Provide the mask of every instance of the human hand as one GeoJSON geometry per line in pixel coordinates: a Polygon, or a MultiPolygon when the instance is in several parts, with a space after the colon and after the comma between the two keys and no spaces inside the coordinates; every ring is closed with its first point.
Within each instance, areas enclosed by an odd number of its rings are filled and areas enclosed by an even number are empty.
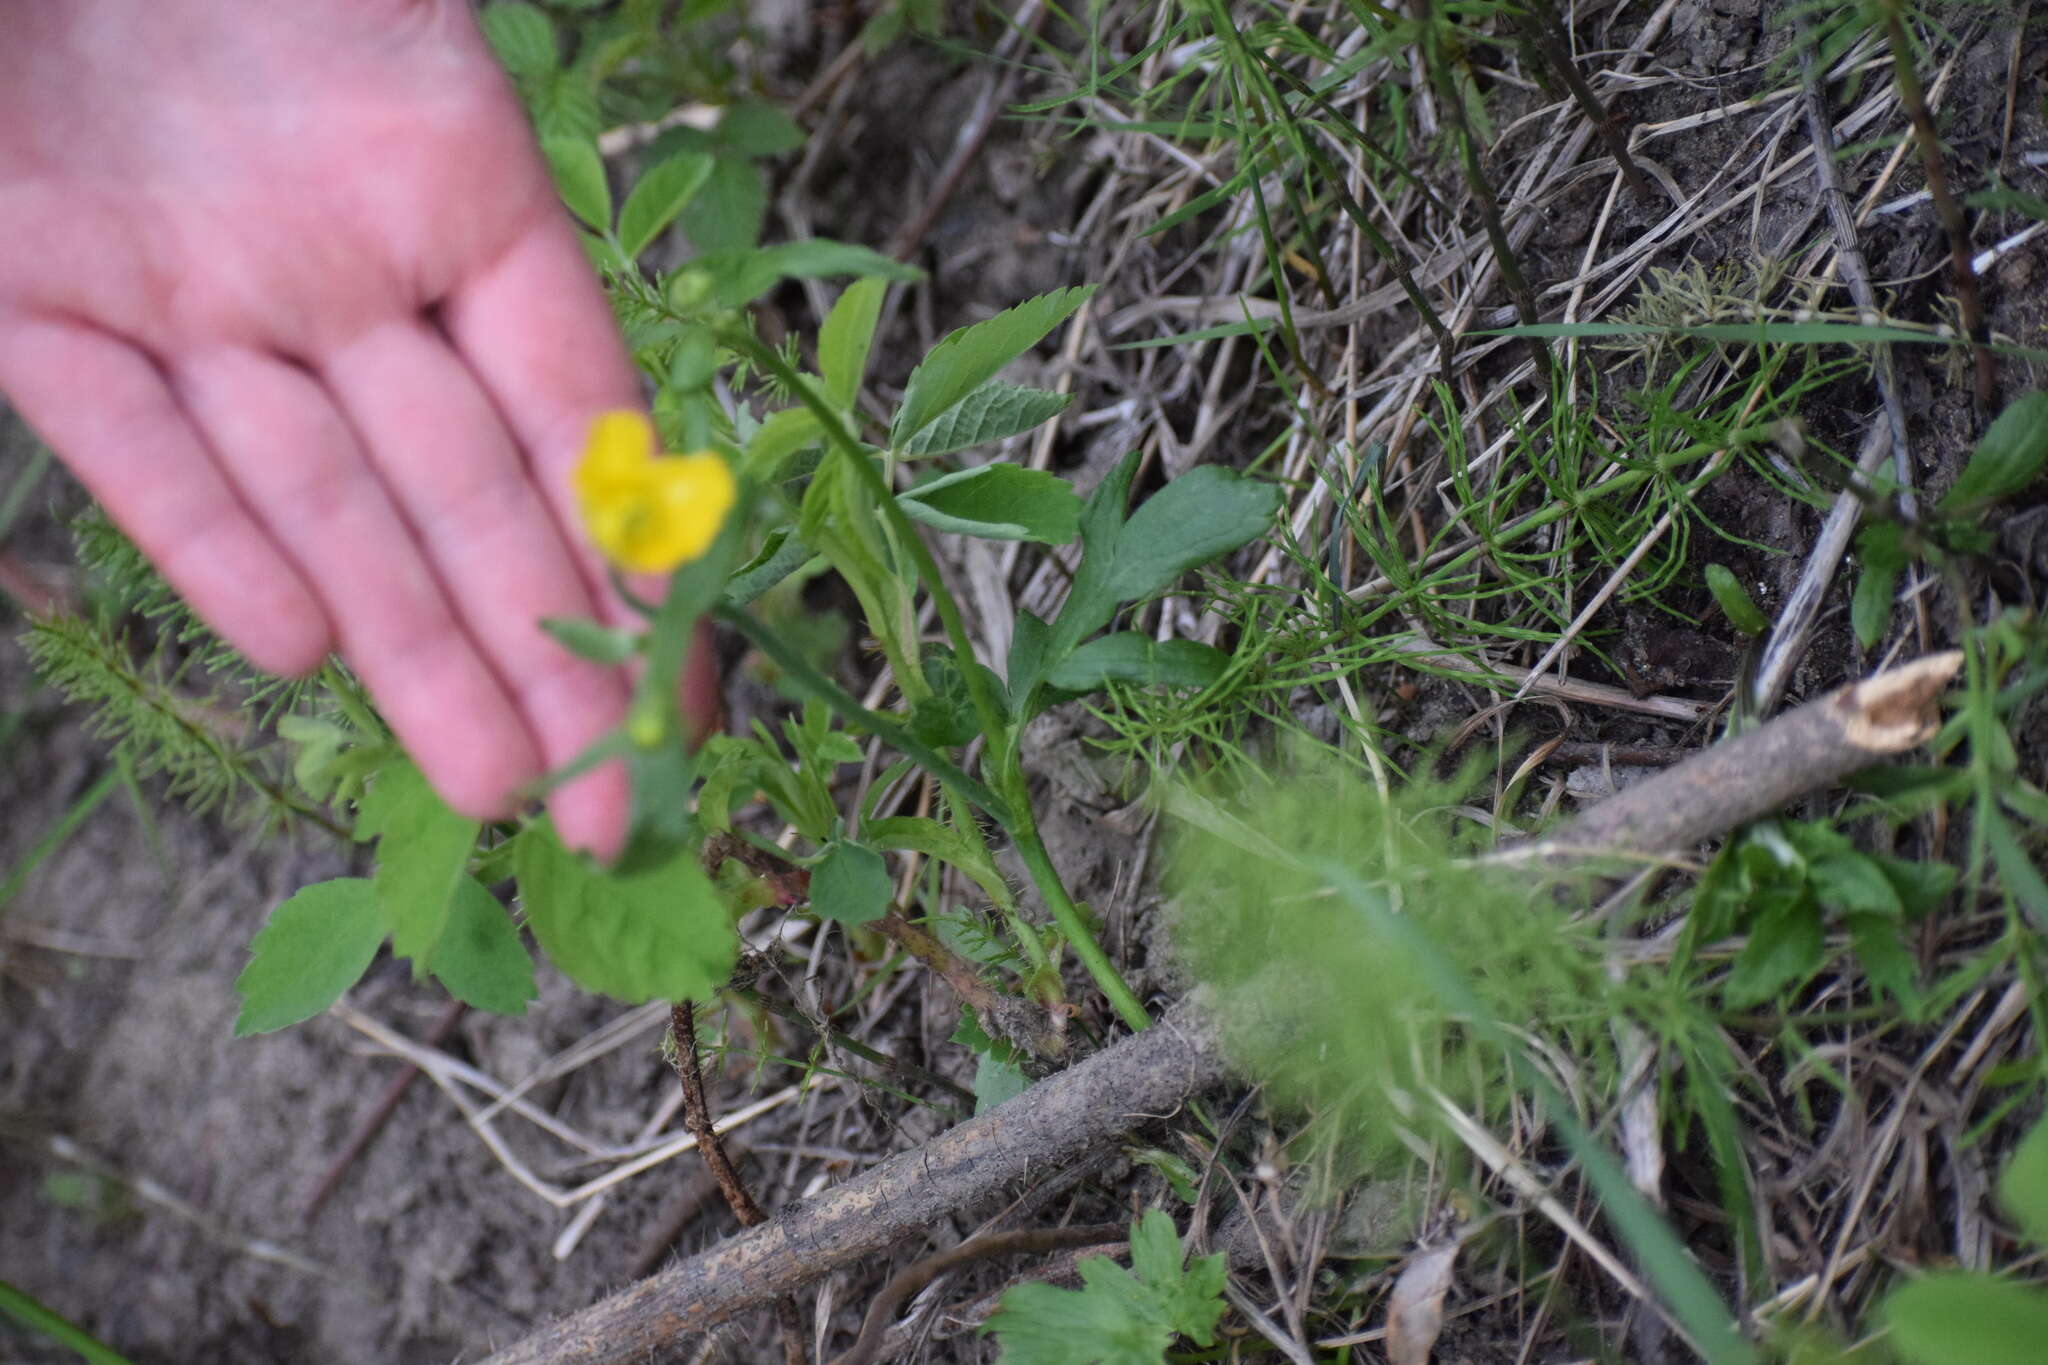
{"type": "MultiPolygon", "coordinates": [[[[202,617],[262,669],[304,673],[337,648],[369,689],[402,743],[451,806],[475,818],[506,814],[522,785],[573,757],[621,716],[629,694],[620,674],[574,658],[537,627],[540,617],[624,617],[597,563],[574,537],[568,474],[596,413],[640,404],[639,385],[600,289],[559,204],[517,102],[460,0],[304,0],[284,6],[225,0],[9,0],[0,79],[0,387],[202,617]]],[[[550,805],[564,840],[608,855],[622,840],[629,797],[616,762],[563,786],[550,805]]],[[[707,717],[715,705],[707,650],[696,649],[684,712],[707,717]]]]}

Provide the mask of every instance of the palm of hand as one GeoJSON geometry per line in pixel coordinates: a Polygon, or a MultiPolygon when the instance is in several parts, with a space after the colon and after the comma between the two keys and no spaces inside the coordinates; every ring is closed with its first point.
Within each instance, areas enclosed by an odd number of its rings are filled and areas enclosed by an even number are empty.
{"type": "MultiPolygon", "coordinates": [[[[618,717],[626,696],[618,675],[572,659],[537,628],[538,618],[615,610],[595,568],[568,534],[567,468],[594,413],[638,403],[638,387],[601,294],[558,207],[515,100],[457,0],[346,0],[254,7],[203,0],[15,0],[0,68],[0,300],[0,385],[201,614],[253,660],[274,671],[302,672],[337,647],[365,681],[409,751],[452,805],[476,816],[503,812],[515,787],[573,755],[618,717]]],[[[621,774],[601,769],[560,792],[553,805],[565,839],[604,849],[617,843],[626,801],[621,774]]]]}

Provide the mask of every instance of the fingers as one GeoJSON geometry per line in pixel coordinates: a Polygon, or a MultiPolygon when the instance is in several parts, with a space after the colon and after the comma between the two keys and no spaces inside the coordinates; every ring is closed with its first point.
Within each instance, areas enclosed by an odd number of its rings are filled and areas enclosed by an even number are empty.
{"type": "Polygon", "coordinates": [[[211,449],[152,362],[136,348],[111,335],[77,323],[50,319],[10,319],[0,330],[0,388],[199,615],[257,667],[278,674],[306,673],[318,665],[331,646],[329,618],[296,564],[258,523],[216,463],[211,449]]]}
{"type": "Polygon", "coordinates": [[[334,623],[341,649],[422,771],[453,808],[478,819],[507,813],[516,789],[539,774],[542,760],[518,709],[470,635],[417,541],[328,392],[311,374],[281,359],[241,349],[217,349],[183,358],[173,379],[178,394],[249,507],[296,562],[334,623]]]}
{"type": "MultiPolygon", "coordinates": [[[[492,401],[444,339],[421,322],[405,321],[374,330],[323,361],[326,381],[349,414],[383,485],[390,490],[459,617],[510,695],[547,768],[564,766],[620,719],[628,702],[620,671],[580,660],[540,629],[542,617],[590,618],[595,608],[573,549],[492,401]]],[[[622,838],[628,802],[623,765],[610,764],[563,787],[550,803],[564,840],[608,854],[622,838]]]]}
{"type": "MultiPolygon", "coordinates": [[[[569,479],[596,416],[608,410],[644,407],[639,381],[601,288],[568,223],[553,210],[487,268],[464,282],[443,306],[440,319],[453,343],[503,416],[572,545],[584,546],[569,479]]],[[[605,572],[594,554],[583,552],[583,565],[607,618],[623,622],[627,611],[610,593],[605,572]]]]}

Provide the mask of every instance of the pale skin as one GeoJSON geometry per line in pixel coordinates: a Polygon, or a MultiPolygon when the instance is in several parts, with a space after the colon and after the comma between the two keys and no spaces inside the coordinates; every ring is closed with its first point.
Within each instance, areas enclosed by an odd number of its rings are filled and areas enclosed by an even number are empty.
{"type": "MultiPolygon", "coordinates": [[[[577,533],[567,474],[597,413],[641,404],[640,387],[605,300],[557,199],[522,112],[461,0],[6,0],[0,95],[0,389],[202,616],[261,668],[303,674],[337,651],[368,687],[398,737],[451,806],[478,819],[509,814],[526,784],[576,755],[625,711],[629,684],[620,673],[576,660],[537,627],[543,616],[625,618],[577,533]]],[[[565,841],[605,855],[622,842],[629,797],[616,762],[559,789],[549,806],[565,841]]],[[[713,710],[708,652],[699,648],[683,705],[699,718],[713,710]]]]}

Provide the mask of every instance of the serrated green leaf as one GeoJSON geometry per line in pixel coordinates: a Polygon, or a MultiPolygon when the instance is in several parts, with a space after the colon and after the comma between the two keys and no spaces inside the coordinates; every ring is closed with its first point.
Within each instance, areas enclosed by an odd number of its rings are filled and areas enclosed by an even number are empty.
{"type": "Polygon", "coordinates": [[[1886,1300],[1883,1311],[1895,1351],[1913,1365],[2037,1365],[2048,1337],[2048,1295],[2029,1285],[1961,1271],[1935,1271],[1899,1289],[1886,1300]]]}
{"type": "Polygon", "coordinates": [[[975,1098],[975,1114],[982,1114],[1029,1088],[1030,1079],[1015,1061],[985,1053],[978,1058],[973,1087],[975,1098]]]}
{"type": "Polygon", "coordinates": [[[704,183],[679,215],[683,230],[700,253],[744,251],[757,246],[767,210],[767,193],[760,169],[743,155],[718,154],[704,183]]]}
{"type": "Polygon", "coordinates": [[[682,152],[656,163],[638,178],[620,210],[618,234],[622,250],[628,258],[637,258],[681,213],[711,176],[714,158],[702,153],[682,152]]]}
{"type": "Polygon", "coordinates": [[[983,322],[959,329],[942,339],[912,373],[891,433],[891,444],[899,447],[1033,346],[1081,306],[1094,291],[1094,285],[1061,290],[1026,301],[983,322]]]}
{"type": "Polygon", "coordinates": [[[1185,572],[1258,537],[1269,527],[1281,501],[1281,490],[1215,466],[1201,466],[1166,485],[1137,509],[1118,535],[1115,561],[1106,587],[1117,601],[1134,601],[1166,587],[1185,572]]]}
{"type": "Polygon", "coordinates": [[[543,618],[540,623],[543,630],[578,657],[602,664],[613,665],[624,663],[639,653],[644,640],[640,633],[574,618],[543,618]]]}
{"type": "Polygon", "coordinates": [[[1902,916],[1904,907],[1894,887],[1878,863],[1861,853],[1852,850],[1814,858],[1809,865],[1809,875],[1817,898],[1823,906],[1847,914],[1876,914],[1896,919],[1902,916]]]}
{"type": "Polygon", "coordinates": [[[525,0],[494,0],[478,14],[478,23],[499,61],[512,76],[523,79],[545,75],[555,69],[559,56],[553,25],[544,12],[525,0]]]}
{"type": "Polygon", "coordinates": [[[822,428],[816,415],[807,407],[794,407],[777,411],[764,420],[746,445],[745,464],[747,476],[763,484],[776,482],[781,476],[782,466],[789,456],[822,438],[822,428]]]}
{"type": "Polygon", "coordinates": [[[1757,917],[1748,941],[1732,967],[1723,989],[1725,1002],[1732,1008],[1748,1008],[1770,1000],[1786,987],[1810,979],[1823,960],[1825,945],[1821,921],[1810,901],[1801,898],[1780,905],[1757,917]]]}
{"type": "Polygon", "coordinates": [[[500,1014],[522,1016],[529,1001],[537,998],[533,965],[509,916],[491,893],[473,877],[463,877],[456,887],[446,928],[427,963],[427,970],[457,999],[473,1007],[500,1014]]]}
{"type": "Polygon", "coordinates": [[[739,103],[727,107],[713,131],[713,137],[722,144],[749,156],[764,157],[782,154],[802,146],[806,137],[802,128],[784,112],[771,105],[756,103],[739,103]]]}
{"type": "Polygon", "coordinates": [[[843,291],[821,325],[818,338],[819,367],[828,403],[842,412],[852,409],[863,381],[887,285],[883,278],[870,277],[857,280],[843,291]]]}
{"type": "Polygon", "coordinates": [[[2005,889],[2023,909],[2038,930],[2048,925],[2048,882],[2036,868],[2009,821],[1996,807],[1986,807],[1983,813],[1983,823],[1987,842],[2005,889]]]}
{"type": "Polygon", "coordinates": [[[2029,1240],[2037,1247],[2048,1247],[2048,1119],[2036,1123],[2014,1151],[1998,1183],[1999,1200],[2020,1225],[2029,1240]]]}
{"type": "Polygon", "coordinates": [[[1029,431],[1066,409],[1072,396],[1027,387],[991,382],[973,391],[912,437],[899,453],[908,458],[923,458],[953,453],[1029,431]]]}
{"type": "Polygon", "coordinates": [[[881,854],[859,843],[835,839],[811,873],[810,892],[812,907],[821,916],[853,927],[865,924],[886,914],[895,889],[881,854]]]}
{"type": "Polygon", "coordinates": [[[1222,677],[1230,657],[1212,646],[1189,640],[1158,641],[1137,632],[1121,632],[1085,642],[1059,662],[1045,679],[1052,688],[1079,693],[1095,692],[1113,682],[1139,686],[1207,687],[1222,677]]]}
{"type": "Polygon", "coordinates": [[[1896,919],[1880,915],[1851,915],[1845,920],[1856,956],[1870,982],[1893,997],[1911,1012],[1917,1012],[1922,998],[1915,981],[1917,965],[1901,941],[1900,926],[1896,919]]]}
{"type": "Polygon", "coordinates": [[[1714,562],[1705,568],[1706,582],[1717,603],[1735,628],[1748,635],[1759,635],[1768,628],[1769,622],[1732,571],[1723,565],[1714,562]]]}
{"type": "Polygon", "coordinates": [[[417,970],[430,958],[447,922],[456,886],[465,871],[481,825],[448,809],[410,760],[400,757],[386,764],[360,801],[354,834],[358,840],[377,839],[377,864],[373,880],[396,954],[412,959],[417,970]]]}
{"type": "Polygon", "coordinates": [[[594,141],[588,138],[554,134],[543,139],[542,147],[563,201],[575,215],[596,232],[603,233],[610,229],[611,199],[605,168],[594,141]]]}
{"type": "Polygon", "coordinates": [[[737,937],[713,885],[688,854],[636,874],[607,873],[565,848],[547,821],[529,826],[519,838],[514,864],[527,923],[551,961],[580,986],[626,1002],[704,1000],[727,977],[737,954],[737,937]]]}
{"type": "Polygon", "coordinates": [[[1224,1309],[1222,1294],[1226,1273],[1222,1253],[1200,1258],[1183,1268],[1184,1250],[1169,1216],[1154,1208],[1132,1227],[1130,1270],[1100,1256],[1082,1258],[1077,1267],[1085,1288],[1074,1292],[1036,1283],[1009,1290],[983,1330],[999,1337],[1004,1365],[1160,1365],[1177,1334],[1207,1347],[1224,1309]]]}
{"type": "Polygon", "coordinates": [[[2038,391],[2024,395],[2007,406],[1984,433],[1956,483],[1942,499],[1938,507],[1945,513],[1965,512],[2019,492],[2037,479],[2048,462],[2048,392],[2038,391]]]}
{"type": "Polygon", "coordinates": [[[998,462],[928,480],[899,495],[898,502],[909,517],[944,531],[990,539],[1062,544],[1072,540],[1078,530],[1081,500],[1059,475],[998,462]]]}
{"type": "Polygon", "coordinates": [[[1858,576],[1851,599],[1851,623],[1859,643],[1866,649],[1874,648],[1883,638],[1890,626],[1898,569],[1866,562],[1858,576]]]}
{"type": "Polygon", "coordinates": [[[242,1003],[233,1031],[238,1037],[287,1027],[323,1012],[363,976],[388,932],[374,886],[368,879],[344,878],[309,885],[276,907],[251,944],[252,958],[235,983],[242,1003]]]}

